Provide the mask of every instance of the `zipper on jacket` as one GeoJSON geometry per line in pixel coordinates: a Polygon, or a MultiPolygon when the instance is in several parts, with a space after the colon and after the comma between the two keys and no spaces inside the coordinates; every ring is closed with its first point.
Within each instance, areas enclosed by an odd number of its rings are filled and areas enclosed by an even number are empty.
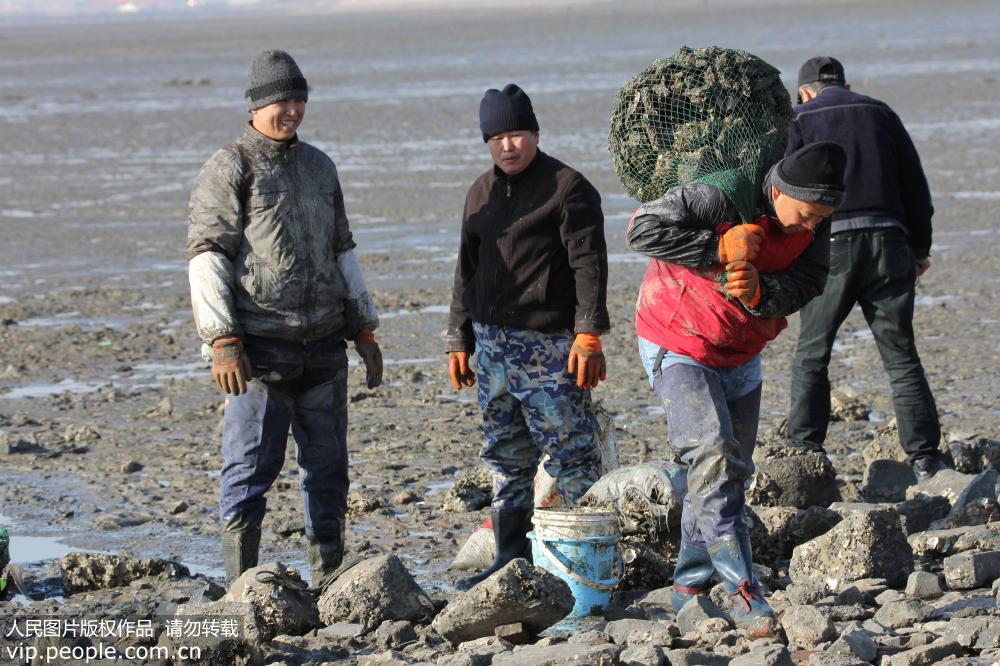
{"type": "Polygon", "coordinates": [[[511,198],[511,184],[509,180],[507,180],[506,183],[506,194],[507,198],[511,198]]]}

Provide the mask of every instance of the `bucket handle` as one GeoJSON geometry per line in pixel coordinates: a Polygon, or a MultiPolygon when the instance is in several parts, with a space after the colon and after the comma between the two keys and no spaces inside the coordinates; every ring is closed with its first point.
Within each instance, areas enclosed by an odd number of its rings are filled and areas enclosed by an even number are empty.
{"type": "MultiPolygon", "coordinates": [[[[577,582],[593,588],[606,591],[613,590],[617,587],[618,582],[612,583],[606,583],[593,580],[581,575],[573,570],[565,564],[561,555],[558,551],[553,550],[545,540],[538,538],[536,541],[539,546],[548,557],[551,563],[561,572],[577,582]]],[[[619,583],[624,573],[624,566],[621,558],[616,549],[616,556],[615,560],[618,569],[617,578],[619,583]]]]}

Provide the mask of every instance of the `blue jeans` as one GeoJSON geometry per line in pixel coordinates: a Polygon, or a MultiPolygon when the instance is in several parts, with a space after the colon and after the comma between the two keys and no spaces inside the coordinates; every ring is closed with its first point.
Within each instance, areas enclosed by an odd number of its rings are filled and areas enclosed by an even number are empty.
{"type": "Polygon", "coordinates": [[[565,370],[572,341],[567,335],[551,335],[528,329],[474,323],[476,342],[475,360],[478,383],[478,398],[483,418],[481,429],[487,441],[479,454],[492,473],[494,484],[493,509],[524,509],[533,506],[533,481],[541,458],[546,454],[545,471],[555,479],[556,489],[564,505],[573,505],[599,477],[600,454],[596,442],[595,419],[590,400],[590,392],[577,386],[574,378],[565,370]]]}
{"type": "Polygon", "coordinates": [[[727,534],[746,534],[745,503],[745,486],[753,472],[752,456],[757,434],[762,380],[760,356],[732,368],[715,368],[699,363],[690,357],[663,350],[656,344],[639,338],[640,355],[651,385],[663,404],[666,415],[670,445],[688,467],[688,490],[683,502],[681,530],[683,540],[710,547],[727,534]]]}
{"type": "Polygon", "coordinates": [[[220,510],[223,523],[235,522],[247,526],[259,526],[267,509],[265,495],[282,470],[290,425],[296,444],[306,535],[310,540],[322,543],[342,538],[349,480],[346,440],[347,428],[347,359],[344,341],[331,338],[302,343],[247,335],[245,347],[255,373],[244,395],[228,397],[224,418],[223,449],[224,464],[220,482],[220,510]]]}

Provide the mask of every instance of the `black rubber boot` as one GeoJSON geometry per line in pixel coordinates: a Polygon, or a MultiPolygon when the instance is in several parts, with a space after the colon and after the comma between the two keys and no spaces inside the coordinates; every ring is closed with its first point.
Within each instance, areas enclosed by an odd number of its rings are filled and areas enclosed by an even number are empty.
{"type": "Polygon", "coordinates": [[[457,590],[465,591],[484,580],[514,559],[527,556],[529,552],[529,541],[526,535],[530,528],[533,509],[509,509],[493,510],[491,514],[496,550],[496,555],[493,564],[484,571],[459,581],[456,585],[457,590]]]}
{"type": "Polygon", "coordinates": [[[223,528],[221,536],[221,545],[224,568],[225,568],[227,584],[231,584],[245,571],[258,565],[258,557],[261,534],[260,525],[247,525],[238,519],[230,519],[223,528]]]}
{"type": "Polygon", "coordinates": [[[672,604],[674,612],[679,612],[685,603],[695,596],[709,593],[711,577],[716,572],[706,546],[682,540],[673,577],[672,596],[672,604]]]}
{"type": "Polygon", "coordinates": [[[764,598],[763,593],[752,571],[752,559],[749,536],[744,534],[727,534],[708,549],[713,565],[733,603],[728,612],[739,629],[745,629],[748,637],[752,639],[775,636],[777,630],[777,623],[774,612],[764,598]]]}
{"type": "Polygon", "coordinates": [[[313,585],[311,589],[314,594],[320,594],[335,578],[343,562],[344,546],[343,541],[337,540],[322,542],[310,540],[307,554],[311,568],[313,585]]]}

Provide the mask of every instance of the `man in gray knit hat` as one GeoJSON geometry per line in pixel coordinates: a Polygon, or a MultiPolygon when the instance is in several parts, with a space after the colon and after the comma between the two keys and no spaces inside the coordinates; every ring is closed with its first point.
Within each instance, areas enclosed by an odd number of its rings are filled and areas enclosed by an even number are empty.
{"type": "Polygon", "coordinates": [[[227,395],[222,446],[224,461],[220,482],[223,562],[230,582],[257,562],[266,492],[282,469],[289,425],[295,438],[314,587],[330,582],[343,559],[347,487],[347,360],[345,340],[352,340],[365,365],[369,390],[381,384],[382,358],[373,333],[379,322],[357,260],[335,165],[325,153],[297,139],[308,96],[307,82],[292,57],[284,51],[262,51],[251,65],[246,101],[251,118],[237,141],[217,151],[203,166],[190,193],[187,252],[194,320],[215,380],[227,395]]]}

